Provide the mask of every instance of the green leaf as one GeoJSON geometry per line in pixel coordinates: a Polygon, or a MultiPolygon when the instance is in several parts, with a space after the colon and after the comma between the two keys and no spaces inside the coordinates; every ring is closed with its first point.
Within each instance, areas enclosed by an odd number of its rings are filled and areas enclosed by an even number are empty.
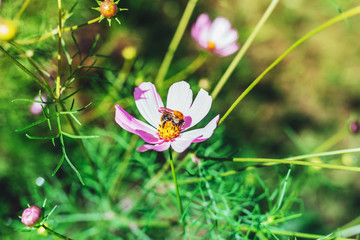
{"type": "Polygon", "coordinates": [[[64,132],[62,132],[62,134],[70,138],[77,139],[84,139],[95,138],[99,138],[99,136],[94,136],[96,135],[92,136],[89,136],[75,135],[64,132]]]}

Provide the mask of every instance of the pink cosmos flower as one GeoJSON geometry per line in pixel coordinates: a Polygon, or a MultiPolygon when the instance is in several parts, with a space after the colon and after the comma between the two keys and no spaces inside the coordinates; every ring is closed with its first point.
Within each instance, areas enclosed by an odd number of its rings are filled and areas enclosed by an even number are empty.
{"type": "Polygon", "coordinates": [[[240,48],[236,41],[238,40],[238,32],[231,28],[231,24],[226,18],[220,17],[217,18],[212,22],[207,14],[201,14],[195,23],[192,27],[191,32],[192,36],[201,48],[223,57],[230,55],[236,52],[240,48]]]}
{"type": "Polygon", "coordinates": [[[21,222],[27,226],[29,226],[29,227],[34,225],[40,220],[42,213],[40,208],[36,206],[31,206],[23,211],[21,218],[21,222]]]}
{"type": "Polygon", "coordinates": [[[166,109],[154,85],[149,82],[143,82],[134,90],[134,96],[136,105],[140,113],[149,124],[141,121],[131,116],[122,108],[118,105],[116,105],[115,121],[124,129],[141,137],[147,144],[140,146],[137,151],[143,152],[151,149],[157,151],[165,151],[171,146],[173,150],[180,153],[184,151],[193,143],[202,142],[211,137],[216,127],[219,120],[219,114],[214,118],[203,128],[186,131],[198,123],[206,116],[210,109],[212,102],[212,98],[205,90],[201,89],[193,102],[193,93],[188,82],[181,81],[174,84],[169,88],[167,99],[166,109]]]}
{"type": "MultiPolygon", "coordinates": [[[[44,103],[34,102],[33,102],[30,107],[30,111],[33,115],[37,115],[41,113],[42,113],[42,107],[45,107],[45,104],[44,103]]],[[[38,94],[34,99],[36,101],[41,101],[41,98],[43,102],[45,102],[47,100],[45,95],[42,95],[40,100],[40,98],[38,94]]]]}

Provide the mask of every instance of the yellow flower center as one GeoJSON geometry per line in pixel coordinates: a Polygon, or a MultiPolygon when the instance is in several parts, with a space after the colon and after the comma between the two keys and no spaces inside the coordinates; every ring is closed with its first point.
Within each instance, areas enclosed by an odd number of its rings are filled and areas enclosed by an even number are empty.
{"type": "Polygon", "coordinates": [[[182,126],[173,124],[171,121],[163,121],[160,125],[159,123],[159,127],[157,130],[159,134],[160,137],[165,140],[170,140],[176,137],[180,134],[181,130],[181,127],[182,126]]]}
{"type": "Polygon", "coordinates": [[[208,46],[208,49],[212,51],[213,50],[217,47],[216,46],[214,42],[210,41],[207,42],[208,46]]]}

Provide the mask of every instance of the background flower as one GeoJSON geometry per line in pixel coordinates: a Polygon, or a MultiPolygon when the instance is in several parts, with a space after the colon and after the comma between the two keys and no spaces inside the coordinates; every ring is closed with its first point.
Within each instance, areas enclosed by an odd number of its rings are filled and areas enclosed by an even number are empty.
{"type": "Polygon", "coordinates": [[[178,111],[182,113],[184,117],[184,123],[181,127],[179,135],[175,133],[173,138],[169,139],[164,139],[159,132],[162,114],[159,110],[164,107],[163,103],[154,85],[148,81],[141,84],[135,89],[134,94],[136,105],[141,114],[150,125],[135,118],[130,115],[118,105],[115,106],[116,110],[115,121],[124,129],[141,137],[145,142],[149,143],[142,146],[136,150],[143,152],[152,149],[158,151],[165,151],[171,146],[177,152],[183,152],[189,147],[191,143],[201,142],[211,137],[216,127],[219,119],[219,114],[214,118],[203,128],[194,130],[186,131],[201,121],[206,116],[210,109],[212,103],[212,99],[206,91],[201,89],[193,102],[193,94],[188,83],[182,81],[172,85],[169,90],[167,98],[167,103],[166,107],[174,111],[178,111]]]}
{"type": "Polygon", "coordinates": [[[217,18],[212,22],[207,14],[201,14],[195,23],[192,27],[191,32],[192,36],[199,46],[204,49],[214,53],[223,57],[230,55],[237,51],[240,48],[236,41],[238,40],[238,35],[237,31],[231,28],[231,24],[226,18],[220,17],[217,18]]]}

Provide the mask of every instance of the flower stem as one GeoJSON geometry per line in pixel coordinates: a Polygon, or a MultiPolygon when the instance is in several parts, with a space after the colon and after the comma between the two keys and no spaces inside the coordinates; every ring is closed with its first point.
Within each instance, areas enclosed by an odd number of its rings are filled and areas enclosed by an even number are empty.
{"type": "Polygon", "coordinates": [[[198,0],[189,0],[181,19],[169,46],[166,54],[161,65],[155,80],[155,85],[157,85],[160,89],[162,86],[163,82],[172,60],[175,52],[186,28],[190,18],[198,0]]]}
{"type": "Polygon", "coordinates": [[[173,84],[173,83],[184,79],[188,76],[193,73],[203,65],[206,60],[208,56],[208,54],[201,53],[190,65],[189,65],[183,70],[179,72],[173,76],[165,80],[166,85],[168,85],[173,84]]]}
{"type": "Polygon", "coordinates": [[[128,146],[126,151],[122,157],[123,161],[119,165],[117,168],[116,173],[115,180],[112,185],[110,189],[109,196],[111,201],[115,201],[119,188],[121,185],[123,178],[125,175],[126,170],[128,170],[128,166],[135,148],[136,144],[138,140],[138,136],[136,135],[132,135],[128,146]]]}
{"type": "Polygon", "coordinates": [[[215,87],[211,94],[212,98],[215,99],[220,91],[223,87],[236,67],[239,63],[251,45],[256,36],[271,14],[276,6],[278,4],[279,0],[272,0],[272,1],[260,20],[259,21],[255,28],[245,42],[223,75],[215,87]]]}
{"type": "MultiPolygon", "coordinates": [[[[270,228],[272,229],[268,229],[270,230],[272,234],[288,236],[291,236],[297,238],[317,239],[325,239],[344,240],[352,240],[349,238],[332,237],[327,238],[327,237],[323,235],[313,234],[298,232],[284,231],[270,228]]],[[[239,230],[242,231],[246,231],[257,232],[259,231],[255,228],[250,226],[239,226],[239,230]]]]}
{"type": "Polygon", "coordinates": [[[14,18],[14,20],[18,20],[21,16],[23,12],[26,8],[30,2],[32,0],[25,0],[25,1],[22,5],[20,9],[17,13],[14,18]]]}
{"type": "MultiPolygon", "coordinates": [[[[52,36],[56,34],[58,34],[58,28],[44,35],[39,38],[27,40],[17,40],[16,43],[22,45],[26,45],[35,43],[40,42],[51,37],[52,36]]],[[[99,21],[100,17],[98,17],[96,18],[91,20],[85,23],[77,25],[71,26],[72,27],[63,28],[62,32],[66,32],[76,30],[81,27],[84,26],[89,25],[93,23],[95,23],[99,21]]]]}
{"type": "MultiPolygon", "coordinates": [[[[41,71],[39,66],[33,61],[31,57],[29,57],[27,58],[30,63],[36,70],[41,77],[43,81],[46,86],[46,89],[49,95],[54,99],[55,99],[55,95],[54,95],[53,91],[52,91],[48,81],[43,72],[41,71]]],[[[19,51],[23,54],[25,54],[25,51],[19,46],[14,42],[10,42],[10,43],[15,49],[19,51]]]]}
{"type": "Polygon", "coordinates": [[[23,65],[18,61],[11,55],[2,47],[0,45],[0,51],[3,53],[14,63],[23,71],[36,81],[38,84],[50,94],[52,93],[51,89],[45,85],[44,84],[44,83],[40,81],[40,79],[36,76],[23,65]]]}
{"type": "Polygon", "coordinates": [[[177,179],[174,167],[172,153],[171,149],[169,149],[169,159],[172,172],[174,183],[175,188],[178,202],[180,212],[181,216],[181,219],[183,216],[183,207],[181,198],[179,192],[178,186],[177,179]]]}
{"type": "Polygon", "coordinates": [[[70,240],[72,239],[68,237],[56,232],[48,227],[44,224],[42,225],[40,225],[50,233],[62,239],[70,240]]]}
{"type": "Polygon", "coordinates": [[[62,15],[61,0],[58,0],[58,20],[59,24],[58,29],[58,54],[57,58],[58,62],[58,69],[56,81],[56,96],[59,100],[60,96],[60,90],[61,84],[60,86],[61,76],[61,50],[62,28],[62,15]]]}
{"type": "Polygon", "coordinates": [[[235,101],[220,120],[218,125],[222,124],[222,123],[234,109],[249,92],[256,86],[265,75],[284,59],[287,55],[304,42],[311,37],[336,23],[353,16],[359,14],[360,14],[360,6],[351,9],[329,20],[323,24],[308,33],[297,41],[264,70],[247,88],[235,101]]]}

